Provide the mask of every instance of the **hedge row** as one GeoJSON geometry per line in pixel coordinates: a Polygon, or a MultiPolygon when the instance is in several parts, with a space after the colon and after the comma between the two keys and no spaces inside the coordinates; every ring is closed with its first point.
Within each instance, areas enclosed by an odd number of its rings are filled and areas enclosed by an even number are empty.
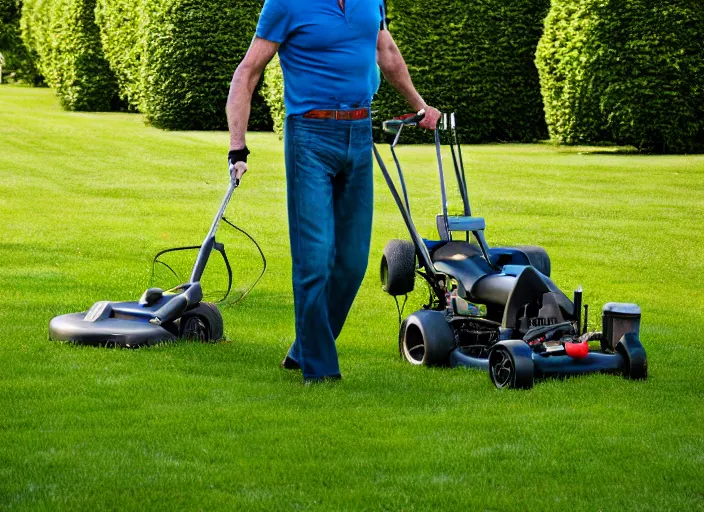
{"type": "Polygon", "coordinates": [[[545,31],[539,45],[536,61],[540,74],[548,127],[552,139],[562,143],[586,143],[609,142],[634,145],[640,149],[662,152],[686,152],[704,150],[704,9],[700,0],[555,0],[545,23],[545,31]]]}
{"type": "MultiPolygon", "coordinates": [[[[550,135],[555,141],[569,143],[613,142],[662,151],[695,151],[704,148],[704,11],[699,0],[555,0],[542,28],[549,0],[478,0],[468,3],[451,0],[387,0],[391,30],[404,55],[419,90],[429,103],[445,111],[457,111],[461,135],[464,142],[531,141],[550,135]],[[543,32],[537,57],[534,50],[543,32]]],[[[192,0],[96,0],[65,0],[24,0],[21,19],[22,37],[29,49],[25,60],[35,59],[48,84],[55,88],[63,106],[73,110],[107,110],[118,106],[117,93],[130,109],[142,111],[155,126],[173,129],[225,129],[224,107],[232,72],[245,53],[256,23],[262,0],[219,0],[215,3],[192,0]]],[[[283,85],[280,67],[275,62],[265,71],[266,90],[254,93],[250,129],[270,128],[272,112],[279,130],[283,116],[283,85]]],[[[404,99],[384,81],[373,105],[380,120],[409,110],[404,99]]],[[[16,14],[19,0],[0,0],[0,44],[12,37],[6,21],[16,14]]],[[[415,133],[416,140],[427,140],[428,134],[415,133]]]]}
{"type": "MultiPolygon", "coordinates": [[[[457,111],[458,127],[463,142],[531,141],[547,136],[537,71],[534,62],[534,52],[542,31],[543,20],[549,8],[549,0],[477,0],[470,2],[459,2],[455,0],[387,0],[391,33],[401,49],[417,88],[428,103],[444,111],[457,111]]],[[[374,104],[380,118],[386,118],[410,111],[406,101],[387,83],[383,82],[374,104]]],[[[415,138],[426,141],[430,135],[416,132],[415,138]]]]}
{"type": "Polygon", "coordinates": [[[117,85],[115,78],[104,57],[100,40],[99,30],[94,20],[95,0],[25,0],[22,9],[22,35],[27,46],[35,52],[38,58],[38,67],[48,85],[55,89],[61,103],[67,110],[83,110],[90,111],[115,109],[117,97],[117,85]]]}
{"type": "MultiPolygon", "coordinates": [[[[23,10],[23,35],[28,46],[36,51],[40,68],[50,86],[55,88],[64,107],[74,110],[106,110],[127,105],[129,109],[142,111],[154,126],[171,129],[224,129],[227,125],[224,110],[232,74],[248,48],[262,4],[262,0],[220,0],[216,2],[202,2],[195,0],[96,0],[72,0],[27,0],[23,10]],[[116,102],[116,92],[122,100],[121,105],[116,102]]],[[[271,120],[268,107],[257,89],[254,97],[250,129],[271,129],[271,120]]]]}

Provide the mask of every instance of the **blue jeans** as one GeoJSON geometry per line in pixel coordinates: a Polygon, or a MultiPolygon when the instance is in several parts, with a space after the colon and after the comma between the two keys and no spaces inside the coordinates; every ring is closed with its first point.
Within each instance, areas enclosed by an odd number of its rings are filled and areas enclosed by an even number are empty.
{"type": "Polygon", "coordinates": [[[339,335],[364,276],[368,262],[373,210],[373,180],[371,119],[349,121],[310,119],[290,115],[285,124],[285,152],[290,242],[293,266],[293,285],[295,309],[296,338],[287,355],[300,365],[305,379],[340,375],[335,340],[339,335]]]}

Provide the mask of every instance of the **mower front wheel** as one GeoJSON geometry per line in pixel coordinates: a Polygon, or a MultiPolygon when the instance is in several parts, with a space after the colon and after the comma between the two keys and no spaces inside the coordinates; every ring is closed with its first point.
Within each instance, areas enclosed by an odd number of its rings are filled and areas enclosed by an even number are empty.
{"type": "Polygon", "coordinates": [[[413,291],[415,282],[416,252],[414,244],[410,241],[394,239],[389,241],[385,247],[381,263],[380,270],[381,280],[384,291],[393,296],[400,296],[405,295],[413,291]]]}
{"type": "Polygon", "coordinates": [[[499,389],[506,388],[514,388],[529,389],[533,387],[534,373],[534,364],[532,358],[532,349],[522,340],[508,340],[497,343],[492,349],[489,355],[489,372],[492,383],[499,389]]]}
{"type": "Polygon", "coordinates": [[[409,363],[413,365],[434,366],[443,366],[448,364],[450,353],[455,347],[455,339],[453,330],[442,312],[431,310],[420,310],[408,316],[401,326],[399,336],[399,353],[409,363]]]}
{"type": "Polygon", "coordinates": [[[616,352],[622,355],[625,360],[625,365],[623,373],[625,377],[634,380],[643,380],[647,379],[648,369],[646,352],[639,339],[635,333],[627,333],[620,339],[615,348],[616,352]]]}
{"type": "Polygon", "coordinates": [[[220,312],[216,305],[208,302],[201,302],[197,307],[184,313],[180,321],[180,332],[181,338],[204,342],[222,340],[224,331],[223,320],[220,312]]]}

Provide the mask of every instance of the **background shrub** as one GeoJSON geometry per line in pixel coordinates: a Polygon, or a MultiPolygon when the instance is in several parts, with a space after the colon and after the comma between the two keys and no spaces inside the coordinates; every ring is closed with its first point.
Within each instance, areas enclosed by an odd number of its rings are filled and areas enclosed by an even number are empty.
{"type": "Polygon", "coordinates": [[[273,129],[282,139],[285,116],[284,91],[283,73],[280,64],[279,58],[277,53],[264,71],[264,79],[261,92],[270,110],[271,117],[273,122],[273,129]]]}
{"type": "Polygon", "coordinates": [[[15,81],[20,81],[35,85],[41,84],[42,78],[34,64],[33,55],[24,44],[21,38],[20,25],[20,18],[22,6],[21,0],[0,0],[0,51],[6,60],[2,70],[3,82],[7,81],[12,74],[15,81]]]}
{"type": "MultiPolygon", "coordinates": [[[[161,0],[147,2],[142,67],[143,110],[150,122],[157,127],[172,129],[225,129],[227,125],[224,109],[233,72],[245,53],[251,41],[262,4],[262,0],[223,0],[216,2],[203,2],[199,0],[161,0]]],[[[249,129],[271,129],[271,123],[268,108],[257,87],[253,99],[249,129]]]]}
{"type": "Polygon", "coordinates": [[[140,110],[142,99],[141,63],[144,43],[142,27],[145,21],[143,0],[97,0],[95,12],[96,22],[99,27],[102,46],[105,57],[116,77],[120,96],[130,110],[140,110]]]}
{"type": "Polygon", "coordinates": [[[684,152],[704,150],[704,8],[700,0],[555,0],[545,23],[545,31],[539,45],[536,60],[540,75],[547,122],[552,139],[564,143],[586,143],[609,142],[634,145],[640,149],[662,152],[684,152]]]}
{"type": "Polygon", "coordinates": [[[26,0],[23,6],[22,23],[23,38],[28,46],[36,52],[40,71],[44,76],[48,85],[54,89],[63,107],[68,110],[103,111],[116,107],[117,89],[115,78],[103,55],[98,28],[94,20],[95,0],[26,0]]]}
{"type": "MultiPolygon", "coordinates": [[[[428,103],[445,111],[457,111],[458,129],[464,142],[517,141],[530,141],[547,137],[537,71],[534,62],[534,51],[542,31],[543,21],[549,6],[549,0],[477,0],[470,2],[451,0],[388,0],[388,13],[391,21],[390,29],[406,61],[417,88],[428,103]]],[[[378,118],[388,118],[410,110],[405,100],[387,83],[383,82],[374,104],[378,118]]],[[[426,141],[431,135],[415,131],[414,138],[426,141]]]]}

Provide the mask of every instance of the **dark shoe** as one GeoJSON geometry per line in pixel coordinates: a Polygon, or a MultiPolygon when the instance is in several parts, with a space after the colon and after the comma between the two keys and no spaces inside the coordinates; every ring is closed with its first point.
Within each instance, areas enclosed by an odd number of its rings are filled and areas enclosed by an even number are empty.
{"type": "Polygon", "coordinates": [[[290,357],[286,356],[282,362],[281,361],[280,366],[282,369],[291,370],[300,370],[301,368],[299,364],[294,360],[290,357]]]}
{"type": "Polygon", "coordinates": [[[342,377],[341,375],[330,375],[328,376],[319,377],[311,378],[304,378],[304,383],[306,386],[330,382],[331,383],[341,381],[342,377]]]}

